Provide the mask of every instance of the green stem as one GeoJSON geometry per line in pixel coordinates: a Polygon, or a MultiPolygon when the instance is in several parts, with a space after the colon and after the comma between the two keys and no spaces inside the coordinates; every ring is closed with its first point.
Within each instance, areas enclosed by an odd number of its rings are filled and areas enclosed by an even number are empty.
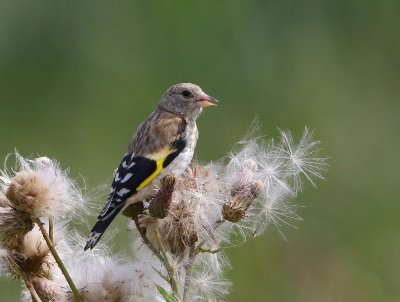
{"type": "Polygon", "coordinates": [[[207,241],[203,240],[197,245],[196,250],[202,248],[202,247],[205,243],[207,241]]]}
{"type": "Polygon", "coordinates": [[[49,237],[52,243],[54,243],[54,224],[52,218],[49,218],[49,237]]]}
{"type": "Polygon", "coordinates": [[[193,245],[190,249],[188,262],[185,265],[185,277],[184,286],[183,297],[183,301],[186,301],[186,298],[189,291],[190,285],[190,279],[193,265],[196,255],[196,247],[193,245]]]}
{"type": "Polygon", "coordinates": [[[157,228],[156,235],[157,241],[160,246],[160,251],[156,248],[148,238],[146,234],[146,228],[142,227],[139,222],[137,216],[133,218],[133,219],[141,237],[144,244],[152,251],[154,255],[158,258],[165,268],[167,272],[170,285],[173,292],[177,295],[178,293],[178,284],[175,278],[174,270],[172,266],[168,261],[168,257],[166,257],[166,254],[162,246],[158,229],[157,228]]]}
{"type": "Polygon", "coordinates": [[[170,264],[167,254],[164,248],[161,240],[161,236],[158,228],[156,228],[156,236],[157,244],[159,245],[159,249],[162,256],[165,260],[166,263],[168,263],[168,267],[167,269],[170,280],[171,288],[174,294],[178,296],[179,295],[178,288],[178,284],[176,276],[176,271],[173,265],[170,264]]]}
{"type": "Polygon", "coordinates": [[[63,274],[72,291],[76,301],[79,302],[83,302],[83,300],[81,296],[72,279],[63,263],[54,246],[45,228],[43,223],[41,222],[39,218],[38,217],[35,221],[38,225],[45,240],[48,246],[50,251],[63,274]]]}
{"type": "Polygon", "coordinates": [[[27,287],[31,294],[32,300],[35,302],[42,302],[42,301],[36,291],[32,283],[30,282],[25,282],[26,287],[27,287]]]}
{"type": "Polygon", "coordinates": [[[139,222],[135,219],[134,220],[134,221],[141,237],[143,242],[153,253],[162,263],[164,266],[165,267],[167,268],[168,264],[163,258],[159,251],[157,250],[147,237],[146,233],[146,229],[140,226],[139,222]]]}
{"type": "Polygon", "coordinates": [[[29,291],[30,291],[32,299],[35,302],[42,302],[42,301],[36,291],[31,281],[14,261],[15,260],[11,259],[10,262],[16,274],[22,279],[26,286],[29,291]]]}
{"type": "Polygon", "coordinates": [[[204,249],[200,247],[200,248],[197,249],[195,253],[196,255],[200,253],[207,253],[214,254],[219,252],[223,250],[223,248],[213,250],[211,249],[204,249]]]}

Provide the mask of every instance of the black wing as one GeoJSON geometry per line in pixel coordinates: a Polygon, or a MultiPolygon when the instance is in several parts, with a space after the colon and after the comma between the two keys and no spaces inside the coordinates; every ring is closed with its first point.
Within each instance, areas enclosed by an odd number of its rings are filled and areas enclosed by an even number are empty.
{"type": "Polygon", "coordinates": [[[107,201],[107,203],[98,217],[99,220],[108,215],[109,212],[116,208],[122,207],[126,199],[127,199],[137,192],[137,188],[150,176],[156,171],[157,167],[156,161],[142,156],[135,156],[131,153],[127,153],[124,157],[115,174],[111,187],[107,201]]]}

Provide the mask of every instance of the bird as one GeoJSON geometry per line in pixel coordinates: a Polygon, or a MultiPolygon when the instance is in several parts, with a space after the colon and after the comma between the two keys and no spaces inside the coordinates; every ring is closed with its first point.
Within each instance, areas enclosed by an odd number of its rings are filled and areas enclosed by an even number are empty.
{"type": "Polygon", "coordinates": [[[145,200],[154,194],[154,183],[156,179],[160,179],[166,175],[171,174],[178,176],[184,172],[193,158],[194,151],[198,138],[198,130],[196,121],[204,107],[216,106],[218,101],[204,92],[199,86],[191,83],[179,83],[168,88],[162,96],[155,110],[139,126],[132,138],[127,151],[124,155],[120,164],[115,173],[106,203],[88,237],[84,250],[93,249],[118,213],[129,205],[133,203],[145,200]]]}

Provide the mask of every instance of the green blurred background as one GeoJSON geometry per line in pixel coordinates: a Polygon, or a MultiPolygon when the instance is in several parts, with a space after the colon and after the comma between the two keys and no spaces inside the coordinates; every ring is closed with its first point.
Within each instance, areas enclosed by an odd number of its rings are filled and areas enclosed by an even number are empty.
{"type": "MultiPolygon", "coordinates": [[[[315,130],[315,137],[322,141],[322,155],[330,157],[326,181],[318,181],[318,190],[308,186],[298,199],[303,222],[295,222],[299,229],[283,228],[287,241],[271,226],[265,235],[239,248],[227,251],[235,268],[227,274],[235,282],[231,295],[226,299],[231,302],[246,301],[400,301],[400,204],[399,200],[400,142],[400,1],[335,0],[209,1],[3,1],[0,5],[0,160],[16,148],[25,156],[46,155],[59,160],[63,167],[70,167],[72,177],[85,177],[89,189],[108,183],[136,127],[153,109],[166,88],[177,82],[195,82],[221,101],[219,107],[206,110],[199,120],[200,136],[196,156],[201,161],[215,160],[226,154],[245,132],[256,115],[262,124],[262,132],[270,136],[278,135],[277,127],[291,129],[298,137],[306,125],[315,130]]],[[[19,282],[0,279],[0,301],[19,301],[19,282]]],[[[120,217],[117,222],[121,230],[115,240],[116,251],[127,237],[124,218],[120,217]]],[[[81,227],[86,233],[95,217],[81,227]]]]}

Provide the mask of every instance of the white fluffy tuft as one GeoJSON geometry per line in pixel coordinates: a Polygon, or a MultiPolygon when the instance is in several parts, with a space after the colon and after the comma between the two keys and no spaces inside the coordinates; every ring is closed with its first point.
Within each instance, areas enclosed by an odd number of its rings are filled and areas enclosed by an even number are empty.
{"type": "Polygon", "coordinates": [[[61,170],[58,163],[45,157],[41,157],[33,160],[26,159],[16,152],[15,154],[16,160],[15,168],[10,171],[5,167],[0,173],[0,186],[3,194],[7,196],[11,204],[19,210],[28,212],[33,219],[41,217],[65,218],[81,214],[84,209],[84,201],[81,192],[76,185],[68,176],[68,170],[61,170]]]}

